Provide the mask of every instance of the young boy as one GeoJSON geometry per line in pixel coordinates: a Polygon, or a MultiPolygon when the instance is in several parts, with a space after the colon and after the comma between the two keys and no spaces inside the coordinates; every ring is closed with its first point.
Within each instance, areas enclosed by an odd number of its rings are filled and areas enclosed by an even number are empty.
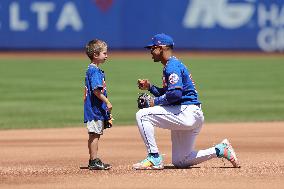
{"type": "Polygon", "coordinates": [[[103,71],[99,67],[99,65],[104,63],[107,58],[107,45],[103,40],[94,39],[89,42],[86,46],[85,50],[87,55],[91,61],[86,72],[85,81],[84,109],[84,123],[86,123],[89,135],[88,144],[89,153],[90,157],[88,166],[89,170],[107,170],[111,168],[111,165],[103,163],[97,156],[98,148],[98,143],[101,135],[103,134],[103,130],[112,126],[112,119],[111,115],[112,105],[107,97],[106,85],[105,80],[105,75],[103,71]]]}

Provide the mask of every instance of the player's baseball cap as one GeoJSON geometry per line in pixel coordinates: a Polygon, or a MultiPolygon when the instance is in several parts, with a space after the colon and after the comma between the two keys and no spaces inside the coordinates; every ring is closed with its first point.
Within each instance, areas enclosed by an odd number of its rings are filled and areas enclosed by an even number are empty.
{"type": "Polygon", "coordinates": [[[152,47],[153,46],[174,46],[174,42],[172,38],[171,36],[170,38],[170,36],[163,33],[159,34],[157,34],[152,38],[152,42],[148,45],[143,48],[148,48],[148,49],[152,47]]]}

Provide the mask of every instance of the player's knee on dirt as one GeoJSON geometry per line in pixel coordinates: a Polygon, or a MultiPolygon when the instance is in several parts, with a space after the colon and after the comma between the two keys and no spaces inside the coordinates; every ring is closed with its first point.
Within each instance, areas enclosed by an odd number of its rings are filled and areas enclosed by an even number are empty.
{"type": "Polygon", "coordinates": [[[181,157],[175,156],[173,156],[172,159],[172,163],[175,167],[180,168],[184,167],[183,166],[183,164],[180,158],[181,157]]]}
{"type": "Polygon", "coordinates": [[[185,168],[191,166],[189,164],[179,160],[173,160],[172,163],[176,168],[185,168]]]}
{"type": "MultiPolygon", "coordinates": [[[[172,158],[172,163],[175,167],[180,168],[187,168],[189,167],[198,164],[193,160],[195,159],[189,159],[189,157],[180,158],[174,157],[176,158],[172,158]]],[[[195,153],[194,151],[193,153],[195,153]]]]}

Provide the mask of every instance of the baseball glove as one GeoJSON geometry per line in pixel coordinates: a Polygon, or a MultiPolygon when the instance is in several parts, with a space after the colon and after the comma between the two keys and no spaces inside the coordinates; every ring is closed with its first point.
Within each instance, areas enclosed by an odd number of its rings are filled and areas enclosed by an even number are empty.
{"type": "Polygon", "coordinates": [[[113,124],[113,120],[114,120],[112,116],[112,114],[108,113],[109,117],[109,119],[104,121],[104,129],[111,128],[113,124]]]}
{"type": "Polygon", "coordinates": [[[104,123],[104,129],[111,128],[113,123],[112,124],[112,119],[108,120],[105,120],[104,123]]]}
{"type": "Polygon", "coordinates": [[[153,97],[150,95],[146,93],[141,93],[138,97],[137,102],[139,110],[140,109],[151,107],[151,100],[153,100],[153,97]]]}

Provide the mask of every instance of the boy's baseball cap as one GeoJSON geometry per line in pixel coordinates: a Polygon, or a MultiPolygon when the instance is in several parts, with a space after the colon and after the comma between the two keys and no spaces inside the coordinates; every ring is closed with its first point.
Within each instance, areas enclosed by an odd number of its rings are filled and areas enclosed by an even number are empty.
{"type": "Polygon", "coordinates": [[[148,48],[148,49],[152,47],[153,46],[174,46],[174,42],[172,38],[171,36],[170,38],[170,36],[163,33],[159,34],[157,34],[152,38],[152,42],[148,45],[143,48],[148,48]]]}

